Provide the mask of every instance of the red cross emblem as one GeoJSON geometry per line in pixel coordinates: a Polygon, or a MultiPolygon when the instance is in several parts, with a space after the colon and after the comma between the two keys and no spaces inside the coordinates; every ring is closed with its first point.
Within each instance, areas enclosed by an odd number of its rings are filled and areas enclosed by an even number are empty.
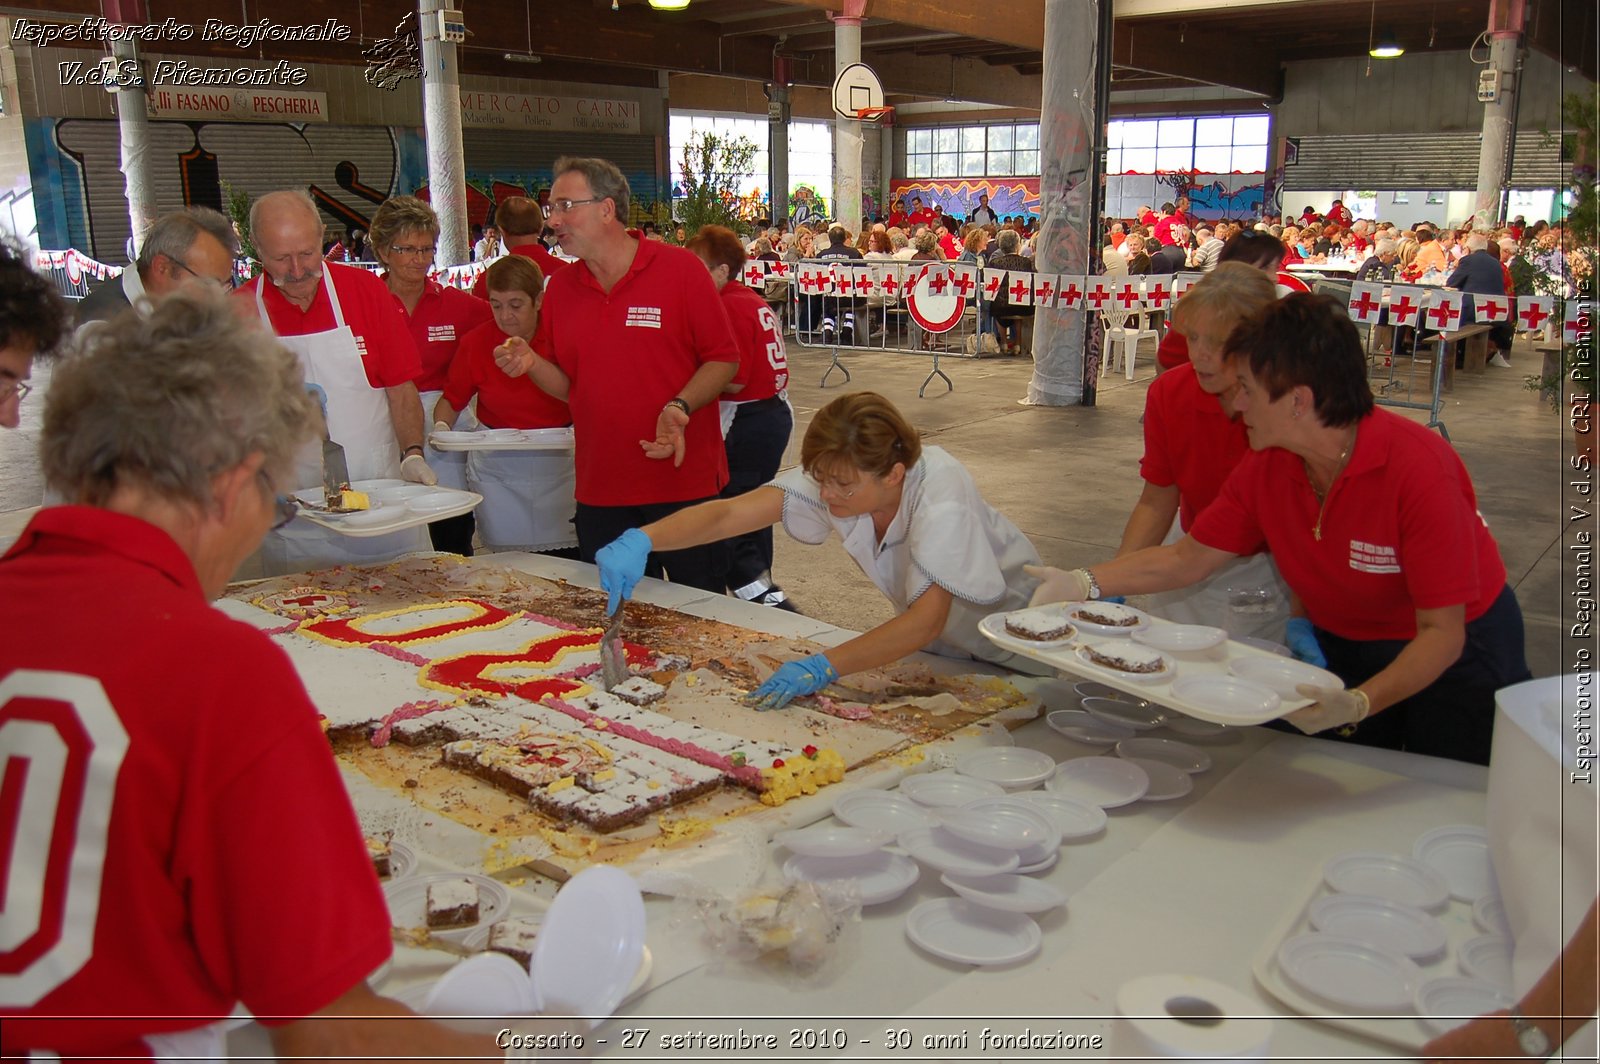
{"type": "Polygon", "coordinates": [[[886,295],[893,298],[898,292],[900,288],[900,281],[894,272],[889,272],[884,275],[881,283],[886,295]]]}
{"type": "Polygon", "coordinates": [[[1361,321],[1367,321],[1370,317],[1372,312],[1381,308],[1381,303],[1373,299],[1370,292],[1362,291],[1358,299],[1353,300],[1350,305],[1350,309],[1356,312],[1356,317],[1361,321]]]}
{"type": "Polygon", "coordinates": [[[971,297],[976,286],[975,278],[969,273],[962,273],[955,278],[954,285],[960,296],[964,299],[971,297]]]}
{"type": "Polygon", "coordinates": [[[330,601],[329,596],[321,594],[314,593],[283,600],[284,605],[310,608],[330,601]]]}
{"type": "Polygon", "coordinates": [[[863,295],[871,295],[875,288],[875,283],[869,271],[863,270],[857,275],[855,288],[858,294],[863,295]]]}
{"type": "Polygon", "coordinates": [[[1035,293],[1035,302],[1041,305],[1047,306],[1051,304],[1056,294],[1054,286],[1048,279],[1040,284],[1039,288],[1035,293]]]}
{"type": "Polygon", "coordinates": [[[745,273],[745,281],[748,286],[753,287],[761,285],[763,282],[764,272],[758,262],[752,262],[747,267],[745,273]]]}
{"type": "Polygon", "coordinates": [[[1067,286],[1059,291],[1059,302],[1065,304],[1070,308],[1078,306],[1083,298],[1083,292],[1073,283],[1069,282],[1067,286]]]}
{"type": "Polygon", "coordinates": [[[1101,284],[1097,283],[1085,293],[1085,301],[1092,303],[1092,310],[1097,312],[1103,309],[1103,305],[1110,297],[1109,291],[1101,284]]]}
{"type": "Polygon", "coordinates": [[[1019,277],[1018,277],[1009,288],[1012,303],[1020,303],[1031,294],[1031,287],[1019,277]]]}
{"type": "Polygon", "coordinates": [[[1552,315],[1538,302],[1528,302],[1519,312],[1517,316],[1524,322],[1528,331],[1536,331],[1540,329],[1543,322],[1552,315]]]}
{"type": "Polygon", "coordinates": [[[1563,330],[1564,338],[1575,340],[1578,336],[1584,332],[1584,323],[1583,318],[1577,317],[1568,319],[1563,322],[1563,330]]]}
{"type": "Polygon", "coordinates": [[[1148,289],[1147,296],[1152,306],[1159,308],[1165,305],[1169,298],[1169,294],[1161,283],[1157,282],[1148,289]]]}
{"type": "Polygon", "coordinates": [[[984,283],[984,290],[985,298],[992,300],[996,298],[1003,284],[1004,278],[1003,273],[997,273],[988,277],[984,283]]]}
{"type": "Polygon", "coordinates": [[[948,275],[942,271],[935,271],[928,279],[928,290],[931,295],[940,296],[944,294],[950,283],[948,275]]]}
{"type": "Polygon", "coordinates": [[[821,288],[820,279],[816,271],[808,271],[802,270],[800,281],[801,287],[808,293],[821,288]]]}
{"type": "Polygon", "coordinates": [[[1485,321],[1504,321],[1508,307],[1491,297],[1476,302],[1476,310],[1481,312],[1485,321]]]}
{"type": "Polygon", "coordinates": [[[1132,307],[1140,302],[1140,296],[1136,288],[1131,285],[1123,285],[1116,294],[1116,299],[1122,303],[1124,310],[1131,311],[1132,307]]]}
{"type": "Polygon", "coordinates": [[[1392,301],[1391,307],[1399,324],[1406,324],[1412,322],[1415,314],[1420,305],[1412,303],[1410,294],[1405,294],[1392,301]]]}
{"type": "Polygon", "coordinates": [[[788,263],[780,261],[769,263],[770,272],[776,273],[780,276],[787,276],[790,272],[790,267],[788,263]]]}
{"type": "Polygon", "coordinates": [[[1434,319],[1434,327],[1443,331],[1450,324],[1460,318],[1460,310],[1451,302],[1446,301],[1428,309],[1426,313],[1434,319]]]}

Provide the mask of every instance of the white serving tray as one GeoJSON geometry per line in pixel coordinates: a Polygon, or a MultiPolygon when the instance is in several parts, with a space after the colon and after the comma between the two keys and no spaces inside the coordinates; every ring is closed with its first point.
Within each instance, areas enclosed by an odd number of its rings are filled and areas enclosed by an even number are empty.
{"type": "Polygon", "coordinates": [[[472,431],[435,432],[429,438],[429,445],[440,452],[465,451],[537,451],[570,452],[574,449],[574,432],[570,426],[557,428],[502,430],[491,429],[472,431]]]}
{"type": "MultiPolygon", "coordinates": [[[[1340,1007],[1306,994],[1287,979],[1280,969],[1277,958],[1279,946],[1290,937],[1313,930],[1308,914],[1312,903],[1321,897],[1335,893],[1326,886],[1320,861],[1299,901],[1267,935],[1251,966],[1258,985],[1287,1007],[1309,1019],[1363,1035],[1415,1053],[1437,1034],[1414,1013],[1395,1016],[1360,1016],[1340,1014],[1340,1007]]],[[[1453,898],[1443,910],[1431,913],[1444,928],[1448,944],[1443,954],[1427,963],[1417,962],[1424,980],[1464,974],[1457,964],[1457,951],[1463,942],[1483,935],[1472,919],[1471,906],[1453,898]]]]}
{"type": "MultiPolygon", "coordinates": [[[[1201,720],[1231,726],[1258,725],[1310,704],[1309,699],[1283,699],[1275,711],[1264,715],[1257,711],[1230,714],[1195,704],[1173,693],[1173,682],[1189,677],[1233,678],[1228,663],[1239,658],[1275,658],[1274,654],[1231,639],[1209,649],[1189,652],[1161,652],[1175,667],[1167,678],[1154,680],[1095,665],[1081,658],[1076,650],[1086,640],[1082,633],[1072,643],[1048,648],[1006,632],[1003,612],[987,616],[979,623],[979,631],[998,646],[1066,672],[1097,681],[1142,700],[1164,706],[1201,720]]],[[[1149,631],[1175,623],[1151,615],[1149,631]]],[[[1089,637],[1089,641],[1106,642],[1106,637],[1089,637]]]]}
{"type": "MultiPolygon", "coordinates": [[[[381,504],[368,511],[358,511],[354,514],[333,514],[302,508],[296,515],[295,521],[305,520],[346,536],[357,538],[377,536],[416,527],[470,512],[483,502],[483,497],[478,493],[455,489],[439,487],[435,491],[460,496],[459,502],[443,509],[421,512],[409,509],[404,502],[381,504]],[[381,514],[391,512],[394,519],[368,524],[350,525],[347,519],[358,514],[381,514]]],[[[296,494],[302,501],[321,500],[322,489],[307,489],[296,494]]]]}

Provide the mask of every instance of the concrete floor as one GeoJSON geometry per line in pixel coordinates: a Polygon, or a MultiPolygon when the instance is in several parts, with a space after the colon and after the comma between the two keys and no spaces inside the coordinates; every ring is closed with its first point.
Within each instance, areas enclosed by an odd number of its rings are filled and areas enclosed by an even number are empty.
{"type": "MultiPolygon", "coordinates": [[[[1037,408],[1017,404],[1027,391],[1032,365],[1028,358],[944,359],[956,389],[943,395],[936,380],[923,400],[916,395],[930,365],[930,356],[866,351],[842,356],[854,378],[845,385],[836,371],[828,389],[819,384],[829,359],[827,351],[790,344],[791,394],[798,418],[788,462],[795,462],[802,431],[818,408],[845,390],[877,390],[901,407],[926,436],[965,463],[987,498],[1031,538],[1047,563],[1070,567],[1102,561],[1112,554],[1141,485],[1137,470],[1143,442],[1138,421],[1153,368],[1151,342],[1146,340],[1135,382],[1107,376],[1095,407],[1037,408]]],[[[1493,529],[1526,618],[1528,660],[1535,676],[1555,674],[1573,659],[1562,641],[1564,582],[1560,541],[1564,508],[1562,451],[1565,422],[1523,387],[1523,375],[1538,365],[1535,354],[1519,345],[1510,370],[1490,368],[1485,376],[1460,375],[1441,415],[1475,482],[1483,514],[1493,529]]],[[[803,612],[840,626],[861,631],[891,616],[886,602],[835,543],[810,548],[778,535],[775,575],[803,612]]],[[[0,512],[37,505],[43,492],[34,448],[49,375],[40,371],[35,382],[43,386],[24,405],[21,431],[0,432],[0,512]]]]}

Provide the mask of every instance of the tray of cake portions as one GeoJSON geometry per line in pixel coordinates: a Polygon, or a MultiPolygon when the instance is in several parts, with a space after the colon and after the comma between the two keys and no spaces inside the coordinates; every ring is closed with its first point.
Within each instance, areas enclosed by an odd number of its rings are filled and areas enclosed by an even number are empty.
{"type": "Polygon", "coordinates": [[[502,428],[466,431],[436,430],[429,437],[429,444],[439,451],[533,451],[572,452],[574,448],[574,430],[569,426],[563,427],[532,429],[502,428]]]}
{"type": "Polygon", "coordinates": [[[469,513],[484,500],[480,494],[464,490],[410,483],[400,479],[374,479],[355,482],[331,502],[321,488],[303,489],[293,495],[301,507],[296,514],[296,521],[307,521],[350,537],[378,536],[469,513]]]}
{"type": "Polygon", "coordinates": [[[1094,680],[1201,720],[1231,726],[1262,724],[1310,703],[1295,690],[1301,684],[1342,687],[1342,682],[1330,672],[1230,638],[1223,628],[1171,622],[1124,604],[1092,601],[1054,604],[993,614],[980,621],[980,631],[998,646],[1072,674],[1094,680]]]}

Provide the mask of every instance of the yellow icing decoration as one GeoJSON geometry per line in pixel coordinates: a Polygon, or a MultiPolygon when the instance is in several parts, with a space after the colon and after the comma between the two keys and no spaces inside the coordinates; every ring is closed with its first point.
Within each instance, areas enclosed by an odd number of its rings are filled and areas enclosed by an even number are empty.
{"type": "Polygon", "coordinates": [[[553,782],[546,786],[547,793],[556,793],[574,786],[576,781],[574,776],[565,776],[553,782]]]}
{"type": "Polygon", "coordinates": [[[612,769],[607,769],[593,774],[592,779],[598,782],[605,782],[616,778],[616,770],[612,769]]]}
{"type": "Polygon", "coordinates": [[[369,510],[371,505],[369,496],[365,493],[346,488],[340,492],[340,507],[349,510],[369,510]]]}
{"type": "Polygon", "coordinates": [[[926,760],[926,756],[920,744],[890,758],[891,763],[903,767],[912,767],[926,760]]]}
{"type": "Polygon", "coordinates": [[[819,750],[814,758],[800,757],[786,759],[781,767],[768,767],[760,770],[764,786],[760,799],[763,804],[771,806],[781,805],[792,798],[816,793],[820,787],[837,782],[843,778],[846,766],[842,756],[833,748],[819,750]]]}
{"type": "Polygon", "coordinates": [[[595,740],[589,739],[584,739],[583,742],[607,762],[613,761],[614,757],[613,753],[608,749],[595,740]]]}
{"type": "Polygon", "coordinates": [[[670,844],[694,839],[710,832],[714,826],[714,821],[696,817],[682,817],[669,820],[658,816],[657,821],[660,832],[661,842],[670,844]]]}

